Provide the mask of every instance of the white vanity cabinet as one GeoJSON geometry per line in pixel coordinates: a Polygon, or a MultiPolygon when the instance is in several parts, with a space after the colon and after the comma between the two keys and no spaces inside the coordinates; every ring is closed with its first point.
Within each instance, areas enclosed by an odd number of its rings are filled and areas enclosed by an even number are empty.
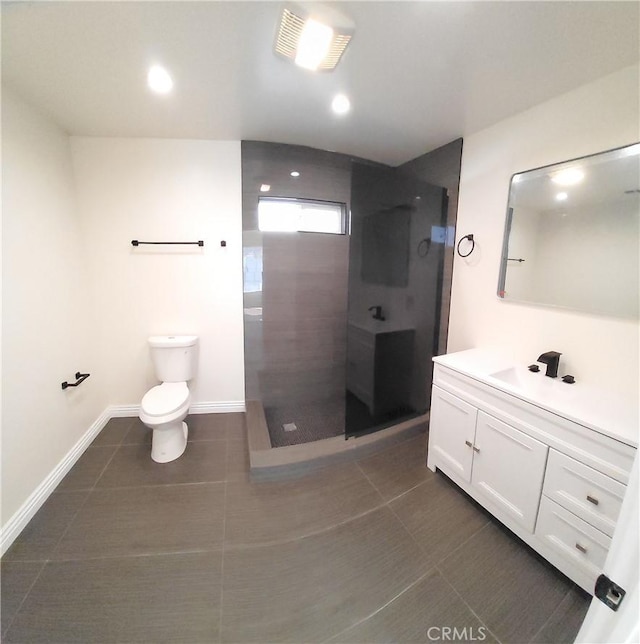
{"type": "MultiPolygon", "coordinates": [[[[532,380],[531,388],[523,392],[495,381],[491,374],[512,374],[512,370],[498,369],[491,359],[485,366],[482,352],[470,352],[435,358],[429,433],[428,468],[439,469],[522,539],[591,594],[604,563],[624,495],[637,444],[624,435],[619,437],[608,435],[543,406],[543,398],[562,401],[562,395],[575,404],[583,393],[580,389],[543,380],[532,380]],[[459,356],[471,358],[467,374],[461,366],[466,363],[459,356]],[[535,398],[537,392],[543,392],[539,400],[535,398]]],[[[525,381],[517,381],[519,388],[529,386],[525,381]]]]}
{"type": "Polygon", "coordinates": [[[533,532],[543,481],[548,449],[547,445],[502,422],[434,385],[432,393],[432,399],[429,449],[434,451],[445,464],[443,471],[453,471],[461,479],[472,486],[476,494],[490,504],[497,506],[525,529],[533,532]],[[521,477],[523,472],[527,473],[526,478],[521,477]]]}

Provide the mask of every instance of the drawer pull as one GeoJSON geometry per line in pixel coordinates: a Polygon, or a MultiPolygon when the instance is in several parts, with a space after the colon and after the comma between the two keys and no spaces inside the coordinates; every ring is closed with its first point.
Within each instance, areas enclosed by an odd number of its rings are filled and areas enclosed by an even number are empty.
{"type": "Polygon", "coordinates": [[[465,441],[465,445],[467,445],[469,447],[473,447],[472,443],[470,441],[466,440],[465,441]]]}
{"type": "Polygon", "coordinates": [[[576,543],[575,546],[576,549],[585,554],[587,553],[587,548],[583,546],[579,543],[576,543]]]}
{"type": "Polygon", "coordinates": [[[589,495],[587,495],[587,501],[597,506],[599,504],[599,500],[589,495]]]}
{"type": "Polygon", "coordinates": [[[481,450],[474,445],[472,448],[475,452],[479,453],[480,451],[481,450]]]}

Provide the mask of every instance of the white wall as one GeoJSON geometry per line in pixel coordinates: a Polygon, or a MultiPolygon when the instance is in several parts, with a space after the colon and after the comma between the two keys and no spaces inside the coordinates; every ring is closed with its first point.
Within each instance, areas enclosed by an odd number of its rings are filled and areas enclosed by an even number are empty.
{"type": "MultiPolygon", "coordinates": [[[[539,218],[538,239],[538,275],[533,285],[534,299],[543,298],[547,302],[634,319],[639,318],[639,288],[638,249],[640,242],[640,201],[633,196],[622,198],[613,203],[599,204],[571,210],[564,217],[556,211],[543,213],[539,218]],[[561,258],[562,278],[557,275],[558,258],[561,258]]],[[[638,176],[636,185],[640,185],[640,176],[638,176]]]]}
{"type": "Polygon", "coordinates": [[[637,322],[601,316],[582,314],[500,301],[496,292],[510,176],[514,173],[636,142],[640,139],[638,66],[632,66],[552,100],[465,138],[463,152],[457,232],[457,238],[472,232],[476,241],[476,251],[466,260],[456,256],[454,271],[448,352],[481,346],[505,347],[523,364],[531,364],[544,350],[562,351],[561,373],[573,373],[577,380],[610,387],[634,399],[638,396],[638,370],[639,330],[637,322]]]}
{"type": "Polygon", "coordinates": [[[105,408],[107,400],[92,338],[95,326],[85,268],[84,247],[75,202],[70,148],[67,135],[50,120],[3,87],[2,94],[3,321],[2,336],[3,353],[2,374],[2,521],[3,527],[75,445],[105,408]],[[87,370],[92,375],[80,388],[61,391],[61,381],[74,381],[74,373],[87,370]]]}
{"type": "Polygon", "coordinates": [[[105,372],[105,394],[112,405],[138,405],[145,392],[158,381],[154,378],[146,337],[157,334],[197,334],[200,338],[199,374],[192,384],[193,403],[212,403],[223,408],[231,402],[240,408],[244,401],[242,298],[241,177],[240,143],[220,141],[92,138],[71,137],[71,145],[77,184],[77,196],[89,257],[88,263],[98,316],[97,334],[101,363],[105,372]],[[154,241],[205,241],[205,247],[131,246],[131,239],[154,241]],[[226,249],[220,246],[221,239],[227,242],[226,249]]]}

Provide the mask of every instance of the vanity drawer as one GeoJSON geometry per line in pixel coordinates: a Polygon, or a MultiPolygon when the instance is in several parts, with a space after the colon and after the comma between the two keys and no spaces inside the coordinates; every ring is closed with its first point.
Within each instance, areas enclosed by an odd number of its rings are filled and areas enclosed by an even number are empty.
{"type": "Polygon", "coordinates": [[[543,491],[546,496],[608,535],[612,536],[626,489],[625,485],[563,454],[551,449],[549,453],[543,491]]]}
{"type": "Polygon", "coordinates": [[[553,550],[567,562],[579,570],[594,582],[603,568],[611,541],[609,537],[554,502],[543,496],[541,502],[537,521],[535,534],[545,545],[553,550]]]}

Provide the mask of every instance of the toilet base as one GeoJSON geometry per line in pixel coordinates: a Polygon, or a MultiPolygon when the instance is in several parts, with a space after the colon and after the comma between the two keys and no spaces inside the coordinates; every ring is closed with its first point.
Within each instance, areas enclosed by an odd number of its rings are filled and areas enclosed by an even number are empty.
{"type": "Polygon", "coordinates": [[[174,426],[158,429],[154,429],[152,433],[152,440],[151,459],[158,463],[166,463],[174,460],[180,457],[184,452],[187,446],[188,428],[185,422],[178,422],[174,426]]]}

